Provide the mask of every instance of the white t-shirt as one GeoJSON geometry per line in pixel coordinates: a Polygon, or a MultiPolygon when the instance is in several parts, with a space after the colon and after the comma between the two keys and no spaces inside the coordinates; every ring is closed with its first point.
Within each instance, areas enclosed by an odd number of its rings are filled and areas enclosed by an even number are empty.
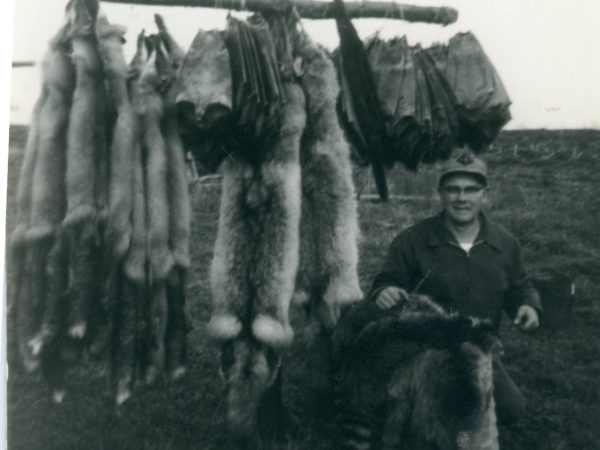
{"type": "Polygon", "coordinates": [[[473,246],[473,242],[458,242],[459,246],[467,253],[469,253],[470,250],[473,246]]]}

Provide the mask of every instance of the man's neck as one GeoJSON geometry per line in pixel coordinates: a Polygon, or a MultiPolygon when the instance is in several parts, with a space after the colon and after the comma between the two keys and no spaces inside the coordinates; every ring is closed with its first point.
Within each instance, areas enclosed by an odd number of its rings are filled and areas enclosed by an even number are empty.
{"type": "Polygon", "coordinates": [[[445,219],[446,225],[453,235],[458,242],[467,243],[473,243],[477,237],[481,228],[479,217],[471,222],[465,223],[458,223],[451,221],[446,217],[445,219]]]}

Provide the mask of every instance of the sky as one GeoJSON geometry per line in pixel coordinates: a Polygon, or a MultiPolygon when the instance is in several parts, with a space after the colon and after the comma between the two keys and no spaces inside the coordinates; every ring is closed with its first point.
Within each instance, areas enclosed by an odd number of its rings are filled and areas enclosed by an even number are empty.
{"type": "MultiPolygon", "coordinates": [[[[513,118],[506,128],[511,129],[534,128],[600,128],[600,38],[597,21],[600,16],[600,1],[596,0],[465,0],[445,0],[439,3],[431,0],[405,1],[417,5],[455,7],[459,13],[458,22],[446,27],[427,24],[412,24],[400,21],[373,19],[362,19],[353,21],[362,38],[378,31],[383,38],[406,35],[411,44],[421,43],[424,47],[434,42],[444,42],[460,31],[470,31],[474,33],[499,73],[512,101],[511,111],[513,118]]],[[[187,48],[199,29],[224,28],[227,11],[203,8],[149,7],[102,3],[102,8],[111,22],[127,26],[125,53],[128,58],[133,54],[135,38],[144,27],[148,32],[154,32],[153,13],[161,13],[173,35],[183,48],[187,48]]],[[[16,0],[15,5],[13,51],[13,61],[39,61],[44,52],[49,39],[61,25],[66,0],[16,0]]],[[[16,123],[27,123],[40,88],[39,65],[33,68],[12,69],[11,122],[16,123]]],[[[333,20],[305,21],[303,25],[312,38],[333,50],[339,43],[333,20]]]]}

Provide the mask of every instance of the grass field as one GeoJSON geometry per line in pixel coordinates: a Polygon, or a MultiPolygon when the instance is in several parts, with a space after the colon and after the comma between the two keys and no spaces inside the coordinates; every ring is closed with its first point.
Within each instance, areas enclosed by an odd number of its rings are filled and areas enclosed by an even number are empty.
{"type": "MultiPolygon", "coordinates": [[[[532,270],[549,268],[576,276],[577,294],[574,311],[558,329],[542,328],[527,336],[504,322],[501,333],[506,349],[505,365],[529,401],[527,417],[515,426],[499,429],[502,450],[577,450],[600,449],[600,225],[600,131],[515,131],[502,133],[487,155],[491,176],[490,216],[508,228],[520,239],[528,267],[532,270]]],[[[219,198],[219,184],[196,184],[193,189],[193,269],[189,280],[187,312],[194,327],[190,334],[189,371],[179,383],[140,387],[132,399],[117,411],[111,404],[105,366],[85,360],[70,372],[70,392],[59,407],[53,404],[43,383],[34,376],[23,374],[11,353],[8,387],[8,441],[10,450],[127,449],[229,449],[222,414],[221,389],[215,349],[208,344],[204,329],[210,310],[208,272],[216,230],[219,198]]],[[[432,168],[415,175],[396,168],[390,176],[391,203],[383,205],[370,200],[375,187],[366,174],[357,170],[357,188],[363,195],[360,206],[362,232],[360,273],[363,289],[367,289],[393,236],[401,229],[437,211],[438,205],[433,188],[436,175],[432,168]]],[[[287,357],[284,375],[284,398],[301,431],[290,444],[291,449],[335,449],[331,406],[318,401],[307,386],[307,355],[300,335],[287,357]]],[[[7,229],[10,233],[14,219],[14,196],[26,130],[13,127],[10,142],[7,229]]]]}

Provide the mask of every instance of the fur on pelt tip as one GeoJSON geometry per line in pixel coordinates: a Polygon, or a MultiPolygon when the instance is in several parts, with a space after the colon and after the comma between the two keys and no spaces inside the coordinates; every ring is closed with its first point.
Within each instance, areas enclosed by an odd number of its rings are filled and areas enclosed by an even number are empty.
{"type": "Polygon", "coordinates": [[[252,333],[259,341],[268,346],[274,348],[281,348],[289,346],[292,342],[294,335],[293,331],[290,325],[281,323],[280,321],[274,318],[261,314],[255,318],[252,324],[252,333]]]}
{"type": "Polygon", "coordinates": [[[324,302],[328,305],[344,305],[354,303],[361,300],[364,296],[362,291],[358,283],[358,278],[354,276],[353,272],[344,277],[338,277],[332,279],[323,296],[324,302]]]}
{"type": "Polygon", "coordinates": [[[233,340],[241,333],[242,327],[242,323],[237,316],[229,314],[214,314],[211,318],[207,326],[208,335],[214,339],[220,341],[233,340]]]}

